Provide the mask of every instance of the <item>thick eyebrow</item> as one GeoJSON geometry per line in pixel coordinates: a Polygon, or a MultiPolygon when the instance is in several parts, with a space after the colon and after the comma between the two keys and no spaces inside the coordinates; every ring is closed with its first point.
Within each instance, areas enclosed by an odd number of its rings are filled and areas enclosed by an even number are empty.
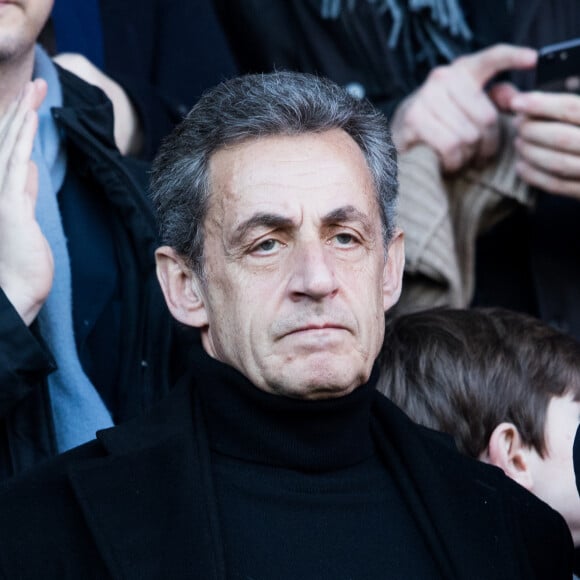
{"type": "Polygon", "coordinates": [[[278,214],[268,213],[257,213],[252,216],[238,225],[232,235],[231,242],[233,246],[240,244],[246,236],[248,232],[255,228],[282,229],[288,229],[294,226],[294,223],[292,219],[278,214]]]}
{"type": "Polygon", "coordinates": [[[351,205],[347,205],[333,210],[324,216],[322,220],[324,225],[330,225],[348,222],[359,222],[368,235],[372,230],[372,223],[367,215],[351,205]]]}
{"type": "MultiPolygon", "coordinates": [[[[291,218],[278,214],[263,212],[255,214],[238,225],[233,233],[230,243],[234,246],[241,244],[248,232],[255,228],[262,228],[275,230],[286,229],[290,229],[296,225],[291,218]]],[[[360,222],[366,233],[370,233],[372,229],[371,223],[367,215],[351,205],[347,205],[333,210],[327,214],[321,219],[324,226],[347,222],[360,222]]]]}

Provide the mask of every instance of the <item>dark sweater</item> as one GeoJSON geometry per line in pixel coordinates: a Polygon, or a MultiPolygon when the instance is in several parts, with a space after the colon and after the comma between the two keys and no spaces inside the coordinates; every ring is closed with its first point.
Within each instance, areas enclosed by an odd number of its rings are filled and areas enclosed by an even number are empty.
{"type": "Polygon", "coordinates": [[[371,404],[374,399],[374,379],[348,396],[333,400],[305,401],[268,394],[256,388],[229,367],[205,360],[218,380],[200,385],[211,453],[212,474],[215,485],[219,526],[228,577],[238,579],[384,579],[391,569],[399,578],[432,578],[437,576],[437,569],[419,530],[392,477],[376,454],[370,430],[371,404]]]}

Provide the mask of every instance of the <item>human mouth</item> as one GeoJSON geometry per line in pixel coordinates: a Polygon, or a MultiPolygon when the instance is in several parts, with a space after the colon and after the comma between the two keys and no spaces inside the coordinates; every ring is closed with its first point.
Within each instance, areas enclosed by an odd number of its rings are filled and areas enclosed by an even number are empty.
{"type": "Polygon", "coordinates": [[[318,316],[314,313],[292,316],[284,317],[275,321],[271,328],[271,335],[274,341],[295,337],[309,337],[338,336],[344,333],[356,334],[356,323],[347,313],[341,312],[329,313],[325,316],[318,316]]]}
{"type": "Polygon", "coordinates": [[[328,323],[323,324],[307,324],[291,329],[282,336],[282,338],[302,337],[319,338],[328,337],[338,332],[349,331],[346,327],[338,324],[328,323]]]}
{"type": "Polygon", "coordinates": [[[301,326],[287,333],[292,334],[300,332],[317,331],[329,330],[336,329],[342,330],[346,329],[342,326],[334,324],[310,324],[301,326]]]}
{"type": "Polygon", "coordinates": [[[284,349],[291,349],[287,352],[295,352],[295,348],[300,352],[306,353],[319,352],[330,352],[342,347],[348,339],[349,334],[349,330],[342,325],[332,324],[306,324],[292,329],[281,337],[280,342],[284,349]]]}

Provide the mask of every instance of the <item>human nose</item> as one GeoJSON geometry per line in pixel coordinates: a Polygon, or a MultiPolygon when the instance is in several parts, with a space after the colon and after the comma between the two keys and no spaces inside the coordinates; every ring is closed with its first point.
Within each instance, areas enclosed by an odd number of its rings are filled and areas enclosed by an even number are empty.
{"type": "Polygon", "coordinates": [[[305,296],[317,300],[336,294],[338,289],[334,266],[331,256],[322,243],[315,243],[309,242],[301,245],[295,252],[290,282],[290,290],[293,298],[298,300],[305,296]]]}

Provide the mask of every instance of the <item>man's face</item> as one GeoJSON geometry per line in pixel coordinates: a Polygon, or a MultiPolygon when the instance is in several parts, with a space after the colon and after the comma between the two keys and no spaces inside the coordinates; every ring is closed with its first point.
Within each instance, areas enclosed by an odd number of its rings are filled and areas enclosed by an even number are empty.
{"type": "Polygon", "coordinates": [[[0,0],[0,64],[6,61],[22,58],[30,53],[42,29],[50,14],[53,4],[53,0],[0,0]]]}
{"type": "Polygon", "coordinates": [[[580,402],[574,401],[571,395],[561,397],[555,397],[550,401],[547,412],[545,428],[547,451],[542,459],[536,452],[531,458],[533,478],[534,482],[532,491],[562,515],[566,520],[572,534],[575,545],[580,547],[580,497],[576,486],[573,465],[573,444],[576,431],[580,421],[580,402]]]}
{"type": "Polygon", "coordinates": [[[384,336],[384,311],[398,299],[403,257],[401,233],[390,244],[388,261],[384,248],[380,216],[372,177],[362,153],[354,141],[341,129],[323,133],[294,136],[275,136],[245,142],[216,151],[210,162],[211,198],[205,225],[205,280],[201,285],[207,326],[201,329],[205,348],[210,355],[240,370],[258,389],[300,398],[321,398],[345,395],[367,380],[384,336]]]}

